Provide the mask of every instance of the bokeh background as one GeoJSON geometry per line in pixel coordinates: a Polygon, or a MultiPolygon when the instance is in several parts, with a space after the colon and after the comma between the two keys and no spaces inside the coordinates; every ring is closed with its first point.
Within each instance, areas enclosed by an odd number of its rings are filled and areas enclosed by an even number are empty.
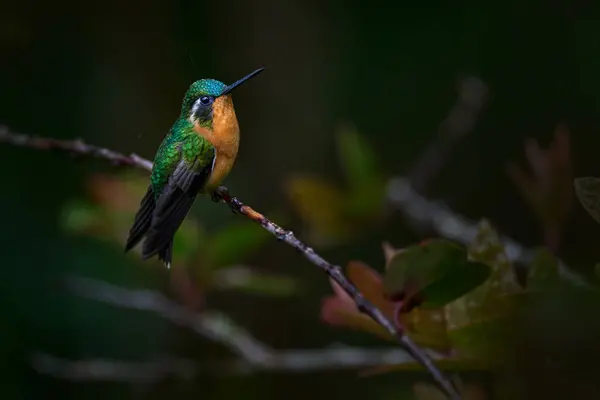
{"type": "MultiPolygon", "coordinates": [[[[531,137],[547,148],[559,123],[568,127],[573,176],[600,175],[597,153],[600,146],[600,17],[598,5],[591,1],[547,2],[498,1],[416,5],[387,1],[169,1],[68,3],[27,0],[0,4],[0,122],[19,132],[63,139],[80,139],[126,153],[134,152],[150,159],[179,110],[183,93],[193,80],[209,76],[229,83],[262,65],[268,69],[234,94],[242,132],[240,156],[226,184],[235,195],[281,222],[315,246],[328,260],[341,265],[358,258],[382,272],[384,261],[382,240],[401,248],[437,233],[415,230],[400,212],[389,212],[376,229],[361,229],[357,237],[332,244],[318,238],[297,208],[289,183],[296,177],[311,174],[342,188],[347,185],[337,152],[336,131],[353,128],[372,149],[385,177],[429,175],[428,179],[412,182],[426,198],[441,200],[456,212],[474,220],[487,217],[498,230],[528,247],[545,244],[543,227],[505,168],[510,160],[527,169],[524,140],[531,137]],[[443,123],[460,100],[461,78],[473,79],[488,92],[481,111],[466,110],[475,120],[473,127],[454,134],[443,123]]],[[[157,263],[140,263],[134,255],[123,256],[120,243],[108,234],[79,234],[65,227],[65,211],[70,203],[90,197],[90,187],[118,196],[122,189],[99,185],[98,179],[119,176],[124,171],[101,161],[2,145],[0,149],[1,210],[0,349],[2,398],[216,398],[298,399],[319,396],[334,398],[410,398],[413,383],[430,379],[421,372],[402,372],[359,378],[357,369],[228,373],[220,361],[234,358],[227,349],[151,313],[115,307],[68,293],[60,282],[66,276],[89,277],[128,288],[158,290],[177,301],[181,282],[157,263]],[[190,380],[169,374],[146,382],[121,379],[102,381],[56,377],[34,368],[34,354],[46,354],[66,360],[93,359],[140,361],[175,356],[193,360],[204,368],[190,380]]],[[[332,292],[325,276],[289,247],[272,239],[235,263],[294,278],[295,289],[290,295],[220,290],[191,303],[225,313],[259,340],[277,349],[319,349],[334,343],[366,347],[382,345],[378,338],[325,325],[320,317],[321,301],[332,292]]],[[[575,271],[592,277],[600,228],[575,201],[555,250],[575,271]]],[[[225,207],[203,199],[193,208],[194,219],[208,235],[240,220],[225,207]]],[[[204,266],[192,261],[185,266],[194,278],[204,266]]],[[[133,174],[143,183],[143,172],[133,174]]]]}

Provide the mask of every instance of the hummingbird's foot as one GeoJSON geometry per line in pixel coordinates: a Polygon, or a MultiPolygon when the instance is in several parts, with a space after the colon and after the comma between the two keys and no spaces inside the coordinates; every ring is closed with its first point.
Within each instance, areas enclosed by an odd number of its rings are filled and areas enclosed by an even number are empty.
{"type": "Polygon", "coordinates": [[[224,186],[219,186],[211,193],[211,197],[212,201],[217,202],[226,201],[225,199],[229,197],[227,188],[224,186]]]}
{"type": "Polygon", "coordinates": [[[218,191],[219,190],[216,190],[211,193],[211,198],[213,202],[215,202],[219,203],[223,199],[221,195],[218,191]]]}
{"type": "Polygon", "coordinates": [[[211,199],[215,202],[226,201],[229,205],[229,207],[234,214],[238,214],[234,206],[227,200],[225,199],[231,199],[228,190],[225,186],[220,186],[214,190],[211,194],[211,199]]]}

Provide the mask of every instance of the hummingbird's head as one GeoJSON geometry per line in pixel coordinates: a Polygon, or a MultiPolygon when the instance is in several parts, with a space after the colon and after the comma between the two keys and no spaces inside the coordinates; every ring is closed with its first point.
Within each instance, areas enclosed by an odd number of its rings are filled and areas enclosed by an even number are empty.
{"type": "Polygon", "coordinates": [[[246,81],[262,72],[264,68],[260,68],[230,85],[226,85],[218,80],[210,79],[203,79],[196,81],[190,86],[185,95],[183,100],[181,112],[183,116],[190,120],[193,124],[196,123],[205,128],[212,129],[212,126],[215,110],[226,109],[233,113],[233,105],[231,99],[231,92],[236,88],[246,81]]]}

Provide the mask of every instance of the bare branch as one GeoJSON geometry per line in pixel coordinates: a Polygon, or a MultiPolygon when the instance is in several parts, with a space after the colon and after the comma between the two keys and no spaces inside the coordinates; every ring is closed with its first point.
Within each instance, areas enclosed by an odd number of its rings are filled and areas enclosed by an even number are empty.
{"type": "Polygon", "coordinates": [[[190,360],[164,359],[139,362],[100,359],[71,361],[42,353],[37,353],[32,355],[31,359],[34,369],[40,373],[53,376],[57,378],[75,381],[122,381],[136,383],[150,383],[172,375],[184,379],[193,379],[197,373],[196,368],[190,360]]]}
{"type": "Polygon", "coordinates": [[[413,186],[418,192],[426,194],[426,190],[431,182],[441,169],[451,154],[454,148],[466,135],[472,131],[476,121],[487,100],[489,89],[485,82],[474,76],[467,76],[460,79],[458,83],[458,99],[440,126],[436,140],[432,142],[418,159],[408,175],[413,186]]]}
{"type": "Polygon", "coordinates": [[[152,163],[133,153],[127,156],[108,149],[87,144],[80,139],[72,141],[46,138],[11,132],[8,127],[0,125],[0,141],[6,142],[19,147],[26,147],[41,150],[58,150],[80,156],[89,156],[104,159],[109,161],[116,165],[136,167],[149,171],[152,169],[152,163]]]}
{"type": "Polygon", "coordinates": [[[374,349],[341,346],[321,349],[293,349],[274,352],[269,362],[257,366],[246,360],[240,359],[230,362],[219,363],[211,362],[206,364],[196,363],[192,360],[168,358],[156,358],[145,361],[129,361],[105,359],[91,359],[69,360],[42,353],[34,353],[31,358],[33,367],[37,372],[63,379],[78,381],[89,380],[139,382],[144,383],[153,382],[172,376],[182,379],[192,379],[202,372],[217,374],[245,375],[267,371],[294,373],[302,373],[360,368],[376,367],[414,362],[406,352],[397,348],[374,349]]]}
{"type": "Polygon", "coordinates": [[[223,314],[204,311],[200,314],[194,314],[185,308],[170,300],[160,293],[149,290],[130,290],[107,283],[87,278],[68,278],[66,282],[67,289],[80,296],[120,307],[153,312],[177,325],[190,328],[200,335],[222,344],[228,348],[238,356],[253,365],[259,366],[265,364],[272,356],[273,350],[255,339],[245,330],[235,324],[223,314]]]}
{"type": "MultiPolygon", "coordinates": [[[[389,181],[387,196],[390,203],[402,212],[415,229],[422,231],[434,231],[439,235],[467,245],[471,243],[477,234],[477,224],[465,217],[456,213],[441,202],[435,202],[425,198],[415,191],[407,179],[401,177],[397,177],[389,181]]],[[[534,259],[534,251],[526,247],[509,237],[503,235],[501,239],[505,247],[506,254],[510,261],[528,265],[534,259]]],[[[573,283],[579,285],[587,285],[585,279],[567,268],[561,260],[559,266],[561,275],[573,283]]]]}
{"type": "MultiPolygon", "coordinates": [[[[37,353],[32,356],[33,367],[39,372],[70,380],[105,380],[139,382],[152,382],[171,375],[189,380],[201,371],[235,374],[247,374],[268,370],[300,373],[323,370],[356,368],[409,363],[414,361],[405,351],[394,347],[373,349],[337,345],[321,349],[291,349],[278,351],[260,342],[226,316],[217,312],[204,312],[197,314],[191,312],[157,292],[142,289],[132,290],[89,278],[67,278],[66,283],[67,289],[76,295],[122,308],[152,312],[177,325],[187,327],[203,337],[220,344],[233,352],[238,358],[233,361],[207,365],[197,364],[190,360],[159,357],[146,361],[129,361],[100,359],[78,360],[68,360],[41,353],[37,353]]],[[[431,351],[431,357],[440,358],[442,357],[431,351]]]]}
{"type": "Polygon", "coordinates": [[[382,312],[366,299],[343,273],[339,266],[331,264],[321,257],[310,247],[295,236],[292,231],[285,230],[248,206],[244,205],[240,200],[230,195],[224,186],[217,188],[217,195],[230,206],[233,211],[244,215],[260,225],[272,234],[279,240],[284,242],[297,250],[311,262],[320,268],[344,290],[353,299],[359,310],[367,315],[387,330],[392,336],[397,338],[399,344],[416,360],[427,369],[447,395],[459,397],[453,385],[436,366],[431,358],[407,335],[393,324],[382,312]]]}
{"type": "MultiPolygon", "coordinates": [[[[356,303],[359,310],[369,316],[387,330],[410,355],[427,369],[440,387],[445,392],[453,399],[461,398],[452,383],[434,363],[429,356],[387,318],[370,302],[365,298],[343,273],[339,266],[331,264],[318,255],[314,250],[296,238],[292,231],[287,231],[277,225],[230,194],[226,187],[219,187],[217,195],[235,211],[258,223],[277,238],[298,250],[310,261],[324,271],[350,295],[356,303]]],[[[16,145],[44,150],[57,149],[81,155],[94,156],[107,159],[121,165],[133,166],[147,170],[151,169],[152,163],[135,155],[125,156],[110,150],[86,144],[80,140],[72,142],[52,139],[47,139],[21,134],[11,133],[7,127],[0,127],[0,140],[16,145]]]]}
{"type": "MultiPolygon", "coordinates": [[[[279,352],[259,341],[224,314],[212,311],[206,311],[196,314],[177,304],[158,292],[142,289],[132,290],[89,278],[72,277],[65,280],[67,290],[76,295],[122,308],[153,312],[173,323],[191,329],[198,334],[224,346],[230,350],[242,360],[237,366],[241,369],[297,370],[302,371],[334,367],[343,368],[387,364],[405,363],[411,360],[405,351],[394,348],[371,350],[342,346],[338,346],[327,349],[309,350],[303,349],[283,351],[279,352]]],[[[431,351],[431,356],[440,357],[431,351]]]]}

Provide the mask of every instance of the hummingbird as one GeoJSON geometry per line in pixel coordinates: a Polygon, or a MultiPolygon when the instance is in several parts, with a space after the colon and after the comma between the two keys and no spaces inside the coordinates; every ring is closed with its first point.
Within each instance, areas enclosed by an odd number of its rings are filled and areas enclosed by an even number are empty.
{"type": "Polygon", "coordinates": [[[126,243],[125,252],[133,248],[145,237],[142,249],[142,260],[156,256],[170,269],[174,236],[188,213],[198,194],[206,194],[213,195],[215,190],[230,172],[237,156],[239,144],[239,126],[233,104],[231,93],[243,83],[262,72],[265,68],[260,68],[228,86],[216,79],[200,79],[191,84],[184,96],[180,114],[158,148],[153,164],[149,185],[145,194],[142,198],[126,243]]]}

